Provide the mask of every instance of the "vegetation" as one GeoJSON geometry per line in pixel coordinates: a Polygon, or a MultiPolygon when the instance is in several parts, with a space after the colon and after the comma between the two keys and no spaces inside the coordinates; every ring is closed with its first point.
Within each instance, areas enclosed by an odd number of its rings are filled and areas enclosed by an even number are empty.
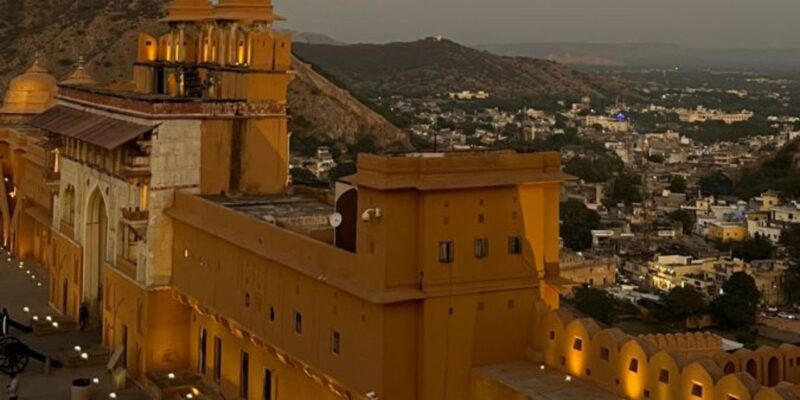
{"type": "Polygon", "coordinates": [[[583,286],[576,289],[574,293],[574,305],[579,311],[587,316],[595,319],[606,324],[613,324],[617,317],[616,302],[610,294],[603,290],[586,286],[583,286]]]}
{"type": "Polygon", "coordinates": [[[564,171],[577,177],[588,183],[596,183],[607,182],[614,174],[622,171],[624,167],[624,163],[615,155],[607,152],[602,152],[598,153],[587,153],[589,154],[574,157],[565,163],[564,171]]]}
{"type": "Polygon", "coordinates": [[[591,247],[592,243],[591,231],[600,227],[600,215],[596,212],[587,208],[583,203],[577,200],[569,200],[561,204],[560,214],[561,220],[561,236],[566,247],[576,251],[581,251],[591,247]]]}
{"type": "Polygon", "coordinates": [[[800,302],[800,225],[793,225],[788,229],[783,231],[780,242],[787,249],[789,260],[789,268],[784,277],[784,291],[787,301],[795,303],[800,302]]]}
{"type": "Polygon", "coordinates": [[[672,324],[678,324],[684,322],[687,318],[700,316],[704,314],[708,311],[708,305],[703,295],[691,287],[679,287],[674,288],[662,298],[661,305],[657,313],[659,318],[672,324]]]}
{"type": "Polygon", "coordinates": [[[723,284],[723,293],[712,302],[710,309],[717,322],[722,325],[731,328],[745,328],[751,326],[755,323],[756,314],[761,296],[753,278],[744,272],[737,272],[732,275],[730,279],[723,284]]]}
{"type": "Polygon", "coordinates": [[[717,171],[700,179],[699,185],[703,195],[724,196],[732,195],[734,192],[734,182],[728,176],[721,172],[717,171]]]}
{"type": "Polygon", "coordinates": [[[778,130],[772,127],[764,117],[755,116],[747,121],[730,124],[720,121],[711,121],[694,124],[684,124],[681,131],[687,136],[696,141],[705,144],[727,141],[733,142],[755,136],[772,135],[778,134],[778,130]]]}
{"type": "Polygon", "coordinates": [[[735,193],[742,198],[749,198],[760,194],[769,189],[781,191],[790,197],[800,197],[800,171],[797,167],[798,154],[800,151],[800,144],[796,140],[778,151],[775,157],[756,168],[745,171],[737,183],[735,193]]]}
{"type": "Polygon", "coordinates": [[[760,236],[753,237],[740,241],[729,241],[716,243],[717,249],[721,251],[730,251],[734,257],[742,259],[748,262],[759,260],[771,259],[775,253],[775,249],[770,241],[760,236]]]}
{"type": "Polygon", "coordinates": [[[692,213],[685,210],[680,209],[667,214],[668,219],[673,222],[680,223],[685,234],[689,234],[693,231],[696,220],[696,216],[692,213]]]}
{"type": "Polygon", "coordinates": [[[610,185],[611,189],[607,200],[615,204],[623,203],[627,205],[642,201],[642,194],[640,189],[641,181],[640,177],[636,175],[628,174],[623,173],[612,178],[610,185]]]}
{"type": "Polygon", "coordinates": [[[668,190],[673,193],[685,193],[687,188],[687,184],[686,179],[679,175],[673,175],[670,180],[670,184],[668,190]]]}

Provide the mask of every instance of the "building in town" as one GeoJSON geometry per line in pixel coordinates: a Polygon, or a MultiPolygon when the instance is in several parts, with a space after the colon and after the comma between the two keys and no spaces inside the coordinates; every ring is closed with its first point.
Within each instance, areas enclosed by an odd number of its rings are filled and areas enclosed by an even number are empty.
{"type": "Polygon", "coordinates": [[[3,115],[13,115],[0,129],[3,182],[0,198],[4,240],[18,257],[37,261],[49,268],[50,305],[66,318],[77,318],[82,306],[90,311],[90,325],[102,331],[102,345],[121,351],[120,364],[129,377],[160,397],[203,398],[212,393],[243,399],[482,399],[535,398],[558,392],[569,398],[688,399],[786,399],[783,381],[800,383],[800,364],[785,362],[800,357],[800,349],[789,345],[730,354],[722,352],[719,337],[702,334],[679,334],[666,337],[633,337],[560,309],[559,294],[573,283],[560,276],[559,202],[562,173],[558,154],[497,152],[360,155],[357,174],[341,179],[333,196],[290,185],[286,93],[292,77],[290,36],[271,30],[279,19],[268,0],[175,0],[164,20],[170,30],[160,36],[140,35],[132,85],[105,86],[77,71],[61,85],[36,65],[11,85],[3,115]],[[166,378],[180,372],[180,381],[166,378]]]}
{"type": "Polygon", "coordinates": [[[680,109],[676,110],[680,120],[684,122],[694,123],[712,121],[721,121],[727,124],[730,124],[747,121],[754,116],[753,112],[746,110],[735,113],[728,113],[720,110],[708,109],[699,105],[696,109],[680,109]]]}

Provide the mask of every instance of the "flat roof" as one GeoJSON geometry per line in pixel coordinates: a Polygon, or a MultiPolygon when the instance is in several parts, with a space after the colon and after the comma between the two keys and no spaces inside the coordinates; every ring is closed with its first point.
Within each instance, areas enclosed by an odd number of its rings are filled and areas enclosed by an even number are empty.
{"type": "Polygon", "coordinates": [[[621,395],[615,395],[589,382],[574,378],[570,382],[566,381],[567,373],[548,368],[541,370],[540,365],[521,361],[515,362],[489,365],[475,368],[476,372],[486,378],[496,382],[527,398],[541,400],[614,400],[619,399],[621,395]]]}
{"type": "Polygon", "coordinates": [[[333,229],[330,223],[330,217],[335,211],[335,207],[310,196],[300,195],[288,195],[281,194],[275,195],[231,197],[222,195],[206,195],[201,197],[219,205],[268,223],[300,233],[307,234],[320,231],[333,229]]]}

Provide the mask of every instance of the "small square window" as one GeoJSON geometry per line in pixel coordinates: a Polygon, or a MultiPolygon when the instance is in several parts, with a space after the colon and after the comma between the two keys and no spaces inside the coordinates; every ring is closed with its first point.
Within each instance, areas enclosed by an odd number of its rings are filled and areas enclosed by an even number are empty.
{"type": "Polygon", "coordinates": [[[479,224],[483,224],[485,222],[485,218],[484,214],[478,214],[478,222],[479,224]]]}
{"type": "Polygon", "coordinates": [[[600,358],[605,361],[608,361],[609,359],[609,349],[604,347],[601,347],[600,354],[600,358]]]}
{"type": "Polygon", "coordinates": [[[693,383],[693,385],[691,391],[692,396],[700,398],[704,397],[703,396],[703,387],[702,385],[697,383],[693,383]]]}
{"type": "Polygon", "coordinates": [[[660,383],[669,384],[669,371],[664,369],[661,369],[659,373],[659,375],[658,379],[660,383]]]}
{"type": "Polygon", "coordinates": [[[340,342],[340,335],[338,331],[333,330],[332,332],[331,339],[331,351],[333,354],[340,355],[340,349],[341,351],[340,342]]]}
{"type": "Polygon", "coordinates": [[[588,376],[591,376],[592,371],[590,371],[592,370],[588,368],[585,370],[585,374],[588,376]]]}
{"type": "Polygon", "coordinates": [[[295,332],[298,334],[302,334],[303,330],[303,321],[302,316],[299,312],[295,312],[295,332]]]}
{"type": "Polygon", "coordinates": [[[489,245],[488,239],[484,238],[477,238],[474,243],[475,249],[474,248],[476,258],[481,259],[488,257],[489,245]]]}
{"type": "Polygon", "coordinates": [[[556,335],[555,331],[550,330],[552,331],[549,332],[549,339],[552,340],[550,341],[555,340],[556,336],[556,335]]]}
{"type": "Polygon", "coordinates": [[[582,343],[583,343],[581,338],[575,338],[573,345],[573,350],[580,351],[582,351],[583,345],[582,347],[582,343]]]}
{"type": "Polygon", "coordinates": [[[439,243],[439,263],[454,263],[454,242],[450,241],[443,241],[439,243]]]}
{"type": "Polygon", "coordinates": [[[646,389],[645,389],[643,393],[645,398],[649,398],[650,396],[650,391],[646,389]]]}
{"type": "Polygon", "coordinates": [[[638,363],[638,359],[634,358],[632,358],[629,364],[628,370],[631,372],[636,373],[638,373],[639,367],[638,363]]]}
{"type": "Polygon", "coordinates": [[[521,254],[522,252],[522,242],[520,237],[516,236],[513,236],[508,238],[508,250],[509,254],[521,254]]]}

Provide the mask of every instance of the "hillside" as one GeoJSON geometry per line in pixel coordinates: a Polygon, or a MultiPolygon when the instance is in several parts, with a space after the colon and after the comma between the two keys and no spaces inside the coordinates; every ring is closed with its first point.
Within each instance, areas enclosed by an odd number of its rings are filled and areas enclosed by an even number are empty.
{"type": "Polygon", "coordinates": [[[740,175],[736,181],[736,194],[742,198],[749,198],[759,195],[768,190],[776,190],[783,193],[788,197],[793,198],[800,196],[800,141],[795,140],[776,152],[773,157],[753,167],[740,171],[740,175]]]}
{"type": "MultiPolygon", "coordinates": [[[[122,82],[130,80],[135,56],[137,35],[141,31],[159,35],[165,28],[157,22],[169,0],[0,0],[0,54],[0,93],[4,92],[9,81],[28,67],[38,52],[42,63],[58,78],[64,77],[72,70],[79,55],[86,57],[88,69],[94,78],[102,82],[122,82]]],[[[379,145],[385,147],[398,142],[407,143],[406,135],[383,118],[308,68],[299,65],[297,77],[290,87],[289,101],[292,112],[292,133],[299,136],[318,136],[320,140],[331,139],[352,143],[362,135],[374,135],[379,145]]],[[[306,40],[319,40],[320,35],[303,36],[306,40]]]]}
{"type": "Polygon", "coordinates": [[[572,99],[587,95],[597,98],[612,98],[626,93],[625,87],[619,82],[606,78],[577,72],[555,62],[521,57],[504,57],[466,47],[448,40],[425,39],[420,41],[380,45],[364,44],[339,46],[310,44],[299,44],[295,46],[295,54],[321,69],[365,97],[375,97],[399,94],[411,97],[429,96],[465,90],[482,90],[490,93],[493,98],[504,100],[549,98],[572,99]]]}

